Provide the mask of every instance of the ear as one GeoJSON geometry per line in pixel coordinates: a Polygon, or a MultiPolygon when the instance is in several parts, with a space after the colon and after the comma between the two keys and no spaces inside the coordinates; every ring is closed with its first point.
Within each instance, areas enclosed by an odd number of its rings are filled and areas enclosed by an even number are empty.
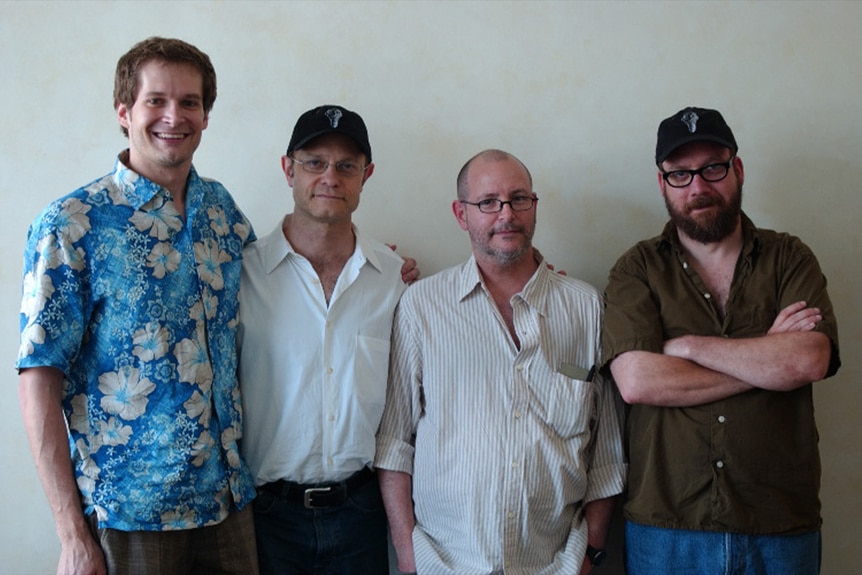
{"type": "Polygon", "coordinates": [[[122,103],[118,103],[116,109],[118,121],[120,125],[128,131],[129,130],[130,122],[131,111],[126,105],[122,103]]]}
{"type": "Polygon", "coordinates": [[[742,160],[737,156],[735,156],[732,165],[735,171],[740,186],[744,185],[744,168],[742,160]]]}
{"type": "Polygon", "coordinates": [[[458,200],[454,200],[452,203],[452,211],[459,225],[463,230],[467,231],[467,219],[465,205],[458,200]]]}
{"type": "Polygon", "coordinates": [[[282,155],[281,158],[281,166],[290,187],[293,188],[294,172],[294,168],[293,161],[288,155],[282,155]]]}
{"type": "Polygon", "coordinates": [[[204,115],[201,130],[205,130],[208,126],[209,113],[205,111],[204,115]]]}
{"type": "Polygon", "coordinates": [[[363,185],[371,177],[374,171],[375,166],[373,163],[369,163],[364,174],[363,185]]]}

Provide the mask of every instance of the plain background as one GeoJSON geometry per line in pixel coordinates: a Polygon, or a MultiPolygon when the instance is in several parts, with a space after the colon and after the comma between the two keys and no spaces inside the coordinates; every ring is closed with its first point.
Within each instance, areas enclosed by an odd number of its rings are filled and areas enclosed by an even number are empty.
{"type": "MultiPolygon", "coordinates": [[[[860,380],[859,344],[862,316],[854,300],[862,282],[859,221],[862,144],[861,2],[359,2],[0,2],[0,186],[5,208],[0,214],[0,239],[5,250],[0,274],[0,353],[6,364],[6,400],[0,403],[2,481],[0,533],[0,573],[48,573],[54,571],[60,545],[27,446],[17,399],[16,357],[22,249],[28,224],[48,202],[110,171],[117,153],[126,146],[112,108],[113,74],[117,59],[136,42],[150,35],[181,37],[210,54],[218,73],[219,95],[194,164],[202,175],[219,179],[230,189],[261,235],[270,232],[293,203],[278,163],[297,115],[318,104],[338,103],[362,113],[368,125],[377,169],[366,187],[356,221],[366,233],[399,246],[399,251],[417,259],[425,276],[466,259],[470,244],[450,213],[457,171],[470,155],[492,146],[518,155],[532,171],[539,198],[537,244],[554,265],[603,289],[610,265],[633,242],[657,234],[666,220],[652,159],[658,122],[688,104],[719,108],[735,132],[747,173],[743,207],[757,224],[802,236],[819,257],[839,320],[843,365],[839,375],[814,387],[823,461],[824,574],[839,575],[862,572],[859,532],[862,513],[862,443],[859,430],[860,380]]],[[[611,546],[617,557],[603,573],[619,572],[619,539],[611,546]]]]}

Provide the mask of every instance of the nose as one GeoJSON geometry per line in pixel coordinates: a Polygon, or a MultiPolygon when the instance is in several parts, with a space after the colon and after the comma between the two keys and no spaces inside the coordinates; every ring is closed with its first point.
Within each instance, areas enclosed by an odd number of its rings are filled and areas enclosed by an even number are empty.
{"type": "Polygon", "coordinates": [[[512,206],[511,202],[504,202],[498,215],[498,219],[505,220],[510,220],[514,218],[516,213],[512,206]]]}
{"type": "Polygon", "coordinates": [[[163,117],[167,122],[172,123],[176,123],[181,116],[181,107],[179,103],[175,101],[170,101],[165,104],[163,111],[163,117]]]}
{"type": "Polygon", "coordinates": [[[340,177],[337,171],[335,163],[329,163],[324,170],[320,175],[321,181],[326,184],[331,186],[336,185],[341,182],[340,177]]]}

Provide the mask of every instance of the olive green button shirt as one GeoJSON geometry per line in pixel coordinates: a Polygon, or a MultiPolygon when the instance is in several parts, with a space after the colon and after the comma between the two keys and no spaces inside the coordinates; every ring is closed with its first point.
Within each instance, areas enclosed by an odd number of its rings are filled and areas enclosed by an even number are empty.
{"type": "MultiPolygon", "coordinates": [[[[821,524],[819,499],[820,463],[811,384],[789,392],[754,390],[708,404],[684,408],[630,405],[626,436],[630,466],[625,514],[628,520],[657,527],[764,534],[792,534],[817,530],[821,524]]],[[[602,341],[604,369],[618,355],[631,349],[661,353],[664,341],[687,334],[740,338],[764,336],[780,310],[799,299],[821,310],[823,320],[815,327],[831,339],[833,350],[827,377],[833,375],[840,365],[836,322],[823,275],[812,251],[795,236],[757,228],[743,214],[744,245],[736,268],[723,320],[700,278],[687,262],[674,227],[669,223],[658,237],[638,243],[620,258],[610,273],[602,341]]]]}

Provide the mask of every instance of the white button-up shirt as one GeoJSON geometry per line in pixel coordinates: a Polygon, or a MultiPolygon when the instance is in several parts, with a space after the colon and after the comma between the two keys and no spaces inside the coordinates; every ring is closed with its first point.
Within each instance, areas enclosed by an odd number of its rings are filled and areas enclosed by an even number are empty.
{"type": "Polygon", "coordinates": [[[244,435],[240,446],[258,486],[282,479],[304,484],[340,481],[373,462],[375,451],[375,435],[384,405],[392,320],[395,307],[405,287],[400,277],[403,260],[385,245],[363,238],[355,229],[356,249],[342,270],[327,307],[323,288],[310,262],[292,249],[279,224],[274,232],[247,247],[243,254],[239,336],[240,354],[240,377],[244,414],[244,435]]]}
{"type": "Polygon", "coordinates": [[[619,494],[623,487],[625,468],[622,446],[622,403],[612,384],[591,373],[599,358],[602,300],[593,286],[549,271],[543,262],[523,290],[512,298],[514,326],[521,345],[518,350],[479,273],[476,262],[472,260],[412,285],[403,296],[394,322],[392,360],[387,404],[378,434],[376,467],[412,473],[416,526],[412,535],[418,573],[527,575],[577,573],[584,557],[588,534],[582,511],[585,503],[619,494]]]}

